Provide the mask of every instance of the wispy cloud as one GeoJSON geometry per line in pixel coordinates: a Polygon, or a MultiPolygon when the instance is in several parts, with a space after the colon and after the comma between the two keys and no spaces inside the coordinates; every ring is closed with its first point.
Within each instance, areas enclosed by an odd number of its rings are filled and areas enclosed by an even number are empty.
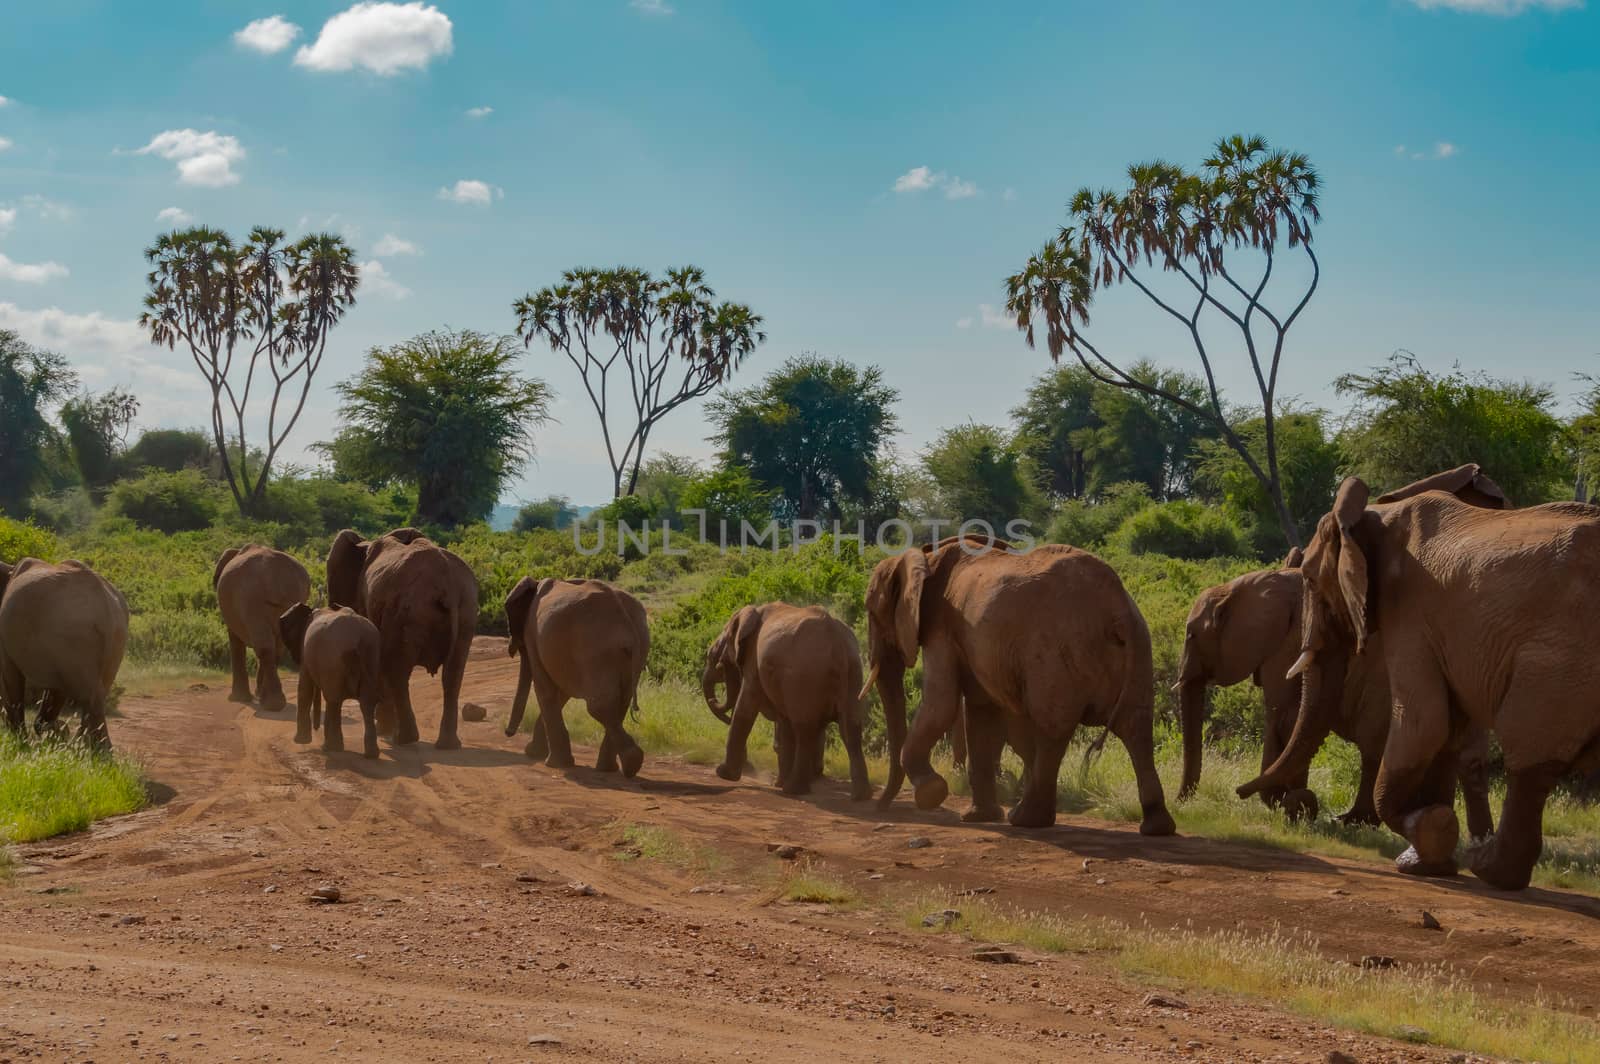
{"type": "Polygon", "coordinates": [[[629,7],[638,12],[648,16],[663,17],[675,14],[675,8],[663,0],[630,0],[629,7]]]}
{"type": "Polygon", "coordinates": [[[387,257],[398,256],[416,256],[421,255],[421,248],[414,243],[392,234],[384,234],[375,245],[373,250],[375,255],[387,257]]]}
{"type": "Polygon", "coordinates": [[[0,252],[0,279],[25,284],[39,284],[66,277],[70,273],[66,267],[53,261],[31,264],[14,261],[4,254],[0,252]]]}
{"type": "Polygon", "coordinates": [[[946,199],[955,200],[970,198],[980,195],[980,190],[976,184],[946,173],[933,171],[927,166],[916,166],[896,178],[891,189],[896,193],[918,193],[934,189],[941,189],[946,199]]]}
{"type": "Polygon", "coordinates": [[[9,98],[4,96],[0,96],[0,108],[3,108],[7,106],[12,102],[9,98]]]}
{"type": "Polygon", "coordinates": [[[179,207],[174,206],[161,209],[156,216],[156,221],[176,228],[187,226],[193,222],[194,218],[190,213],[179,207]]]}
{"type": "Polygon", "coordinates": [[[15,145],[13,141],[5,137],[0,137],[0,153],[8,150],[15,145]]]}
{"type": "Polygon", "coordinates": [[[1443,9],[1466,13],[1499,16],[1515,16],[1531,10],[1542,10],[1554,12],[1582,9],[1585,5],[1585,0],[1410,0],[1414,5],[1425,10],[1443,9]]]}
{"type": "Polygon", "coordinates": [[[464,179],[456,182],[453,186],[440,188],[437,194],[438,198],[463,205],[488,206],[495,199],[503,198],[503,190],[480,180],[464,179]]]}
{"type": "Polygon", "coordinates": [[[968,329],[976,325],[986,328],[1004,329],[1015,327],[1015,322],[1004,313],[1004,311],[989,303],[979,303],[977,316],[963,316],[956,321],[956,328],[968,329]]]}
{"type": "Polygon", "coordinates": [[[479,106],[467,109],[464,113],[467,117],[475,119],[482,119],[487,117],[494,112],[494,108],[489,106],[479,106]]]}
{"type": "Polygon", "coordinates": [[[404,300],[412,294],[410,289],[397,281],[388,272],[382,262],[374,259],[359,263],[361,287],[384,298],[396,301],[404,300]]]}
{"type": "Polygon", "coordinates": [[[1413,149],[1404,144],[1395,145],[1394,155],[1413,160],[1442,160],[1451,158],[1459,153],[1459,147],[1455,143],[1447,141],[1437,141],[1431,148],[1423,149],[1413,149]]]}
{"type": "Polygon", "coordinates": [[[14,226],[18,213],[16,208],[0,208],[0,235],[4,235],[14,226]]]}
{"type": "Polygon", "coordinates": [[[27,194],[22,199],[23,206],[39,218],[50,221],[65,221],[73,218],[73,209],[67,205],[39,194],[27,194]]]}
{"type": "Polygon", "coordinates": [[[153,154],[175,162],[180,184],[214,188],[234,185],[240,181],[239,175],[232,170],[232,165],[244,159],[247,153],[235,137],[210,131],[202,132],[188,128],[180,130],[168,130],[158,134],[145,146],[136,150],[134,154],[153,154]]]}
{"type": "Polygon", "coordinates": [[[453,27],[450,19],[436,7],[424,3],[360,2],[332,17],[323,25],[315,41],[298,49],[293,63],[316,71],[341,72],[360,67],[380,76],[391,76],[410,69],[424,69],[434,58],[450,55],[453,49],[453,27]]]}
{"type": "Polygon", "coordinates": [[[266,55],[274,54],[285,50],[302,33],[301,27],[276,14],[265,18],[254,20],[233,34],[233,41],[240,47],[266,55]]]}

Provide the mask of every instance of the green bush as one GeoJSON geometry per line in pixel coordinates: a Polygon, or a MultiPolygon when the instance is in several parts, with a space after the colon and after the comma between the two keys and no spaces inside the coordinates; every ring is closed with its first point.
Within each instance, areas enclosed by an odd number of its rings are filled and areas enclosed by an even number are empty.
{"type": "Polygon", "coordinates": [[[566,496],[552,496],[522,505],[513,521],[511,531],[520,533],[541,530],[561,531],[567,528],[577,519],[577,511],[566,496]]]}
{"type": "Polygon", "coordinates": [[[89,492],[80,485],[45,494],[36,495],[29,501],[33,519],[49,530],[59,534],[71,534],[81,532],[91,527],[97,516],[96,505],[89,492]]]}
{"type": "Polygon", "coordinates": [[[1223,557],[1240,557],[1248,554],[1246,532],[1219,510],[1186,499],[1147,506],[1127,518],[1109,539],[1109,543],[1132,554],[1158,554],[1185,560],[1199,560],[1223,557]]]}
{"type": "Polygon", "coordinates": [[[226,490],[197,470],[186,469],[175,472],[148,471],[136,477],[117,482],[110,491],[105,509],[108,515],[126,517],[140,527],[170,533],[203,529],[212,525],[227,506],[232,505],[226,490]]]}
{"type": "Polygon", "coordinates": [[[147,468],[174,473],[184,469],[197,469],[209,473],[216,462],[216,452],[210,436],[198,430],[156,429],[142,432],[138,440],[121,456],[121,466],[134,476],[147,468]]]}
{"type": "Polygon", "coordinates": [[[130,616],[129,639],[125,656],[132,662],[225,670],[230,667],[228,635],[219,613],[212,611],[157,610],[130,616]]]}
{"type": "Polygon", "coordinates": [[[1125,482],[1110,486],[1099,501],[1076,499],[1062,502],[1048,528],[1045,537],[1046,542],[1062,543],[1091,550],[1104,544],[1129,517],[1152,504],[1148,488],[1141,483],[1125,482]]]}
{"type": "Polygon", "coordinates": [[[617,556],[614,545],[608,541],[607,550],[588,556],[581,555],[575,547],[572,531],[496,532],[483,525],[473,525],[456,533],[443,542],[467,563],[476,577],[479,593],[478,632],[504,635],[507,629],[503,602],[511,590],[525,575],[539,580],[548,577],[616,579],[623,567],[623,559],[617,556]]]}
{"type": "Polygon", "coordinates": [[[274,537],[275,545],[314,543],[324,544],[344,528],[351,528],[371,537],[408,524],[415,509],[414,494],[405,489],[371,490],[362,484],[325,477],[279,477],[269,482],[263,501],[253,513],[256,520],[281,526],[274,537]]]}
{"type": "Polygon", "coordinates": [[[0,562],[13,563],[25,557],[35,557],[54,562],[60,554],[55,536],[48,531],[40,528],[30,522],[21,522],[0,516],[0,562]]]}
{"type": "MultiPolygon", "coordinates": [[[[96,755],[77,742],[39,741],[27,744],[6,729],[0,729],[0,843],[30,841],[85,828],[98,818],[134,811],[146,803],[143,776],[137,764],[125,757],[96,755]]],[[[0,851],[0,866],[5,857],[0,851]]]]}

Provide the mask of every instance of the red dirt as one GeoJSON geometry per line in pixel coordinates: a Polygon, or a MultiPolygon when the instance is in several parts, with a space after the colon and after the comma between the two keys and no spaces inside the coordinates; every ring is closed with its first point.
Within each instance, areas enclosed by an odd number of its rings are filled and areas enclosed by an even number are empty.
{"type": "MultiPolygon", "coordinates": [[[[1184,838],[1146,840],[1131,829],[1074,817],[1043,833],[960,825],[954,808],[920,815],[904,799],[887,815],[850,803],[836,780],[808,799],[786,799],[758,780],[726,785],[703,767],[650,757],[638,781],[533,765],[500,730],[516,676],[499,640],[481,641],[463,695],[490,708],[489,723],[463,725],[464,750],[440,754],[425,743],[369,761],[292,744],[292,721],[226,703],[217,689],[126,701],[112,738],[144,759],[163,802],[80,835],[18,850],[19,874],[0,896],[0,1061],[67,1060],[643,1060],[881,1061],[913,1059],[1322,1061],[1336,1048],[1360,1060],[1446,1060],[1450,1054],[1335,1030],[1263,1005],[1177,987],[1187,1009],[1143,1005],[1147,988],[1119,976],[1099,957],[1023,955],[1022,965],[977,964],[961,939],[910,932],[872,906],[846,912],[773,901],[780,865],[766,844],[795,843],[873,898],[917,889],[991,887],[997,903],[1205,929],[1303,929],[1348,960],[1372,953],[1453,966],[1493,993],[1566,998],[1587,1016],[1600,1004],[1600,901],[1548,889],[1503,895],[1468,877],[1446,883],[1410,881],[1381,866],[1184,838]],[[661,825],[729,859],[714,877],[679,870],[659,860],[616,861],[619,823],[661,825]],[[339,887],[342,903],[318,906],[307,895],[323,883],[339,887]],[[1419,928],[1424,907],[1444,924],[1444,934],[1419,928]],[[908,850],[911,835],[927,835],[931,848],[908,850]]],[[[419,672],[413,684],[425,737],[437,719],[438,685],[419,672]]],[[[359,747],[359,725],[347,706],[346,740],[359,747]]]]}

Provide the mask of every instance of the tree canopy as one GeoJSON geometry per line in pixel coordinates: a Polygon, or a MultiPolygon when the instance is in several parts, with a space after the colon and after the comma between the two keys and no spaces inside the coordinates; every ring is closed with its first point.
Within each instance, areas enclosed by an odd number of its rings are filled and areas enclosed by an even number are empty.
{"type": "MultiPolygon", "coordinates": [[[[1278,455],[1285,499],[1299,527],[1312,528],[1331,507],[1340,476],[1342,452],[1327,430],[1327,415],[1321,410],[1299,411],[1280,411],[1277,420],[1278,455]]],[[[1282,554],[1289,545],[1277,520],[1275,507],[1259,481],[1232,450],[1219,439],[1203,443],[1196,483],[1207,497],[1219,498],[1229,517],[1252,531],[1257,552],[1267,557],[1282,554]]],[[[1247,417],[1234,425],[1235,433],[1259,456],[1264,450],[1264,420],[1247,417]]]]}
{"type": "Polygon", "coordinates": [[[76,385],[76,377],[62,356],[31,347],[14,331],[0,329],[0,510],[19,517],[26,512],[30,496],[47,475],[50,449],[59,441],[50,417],[53,407],[67,398],[76,385]]]}
{"type": "Polygon", "coordinates": [[[779,508],[787,516],[802,519],[839,518],[847,504],[868,505],[877,466],[897,427],[893,406],[899,393],[884,383],[882,371],[875,365],[862,369],[845,362],[807,355],[791,359],[753,388],[729,392],[708,403],[709,418],[719,429],[714,439],[722,445],[725,463],[746,469],[756,482],[779,497],[779,508]]]}
{"type": "Polygon", "coordinates": [[[542,380],[519,377],[513,368],[520,355],[515,338],[464,331],[426,333],[390,347],[371,349],[359,374],[337,385],[344,425],[336,439],[325,446],[339,474],[368,482],[403,481],[416,484],[418,522],[448,527],[486,519],[506,484],[534,455],[534,430],[549,421],[550,390],[542,380]]]}
{"type": "Polygon", "coordinates": [[[1036,464],[1017,440],[995,426],[970,423],[944,430],[922,456],[924,467],[934,482],[944,517],[954,521],[983,520],[997,533],[1003,533],[1008,523],[1016,519],[1034,521],[1044,513],[1044,498],[1040,486],[1041,474],[1036,464]]]}

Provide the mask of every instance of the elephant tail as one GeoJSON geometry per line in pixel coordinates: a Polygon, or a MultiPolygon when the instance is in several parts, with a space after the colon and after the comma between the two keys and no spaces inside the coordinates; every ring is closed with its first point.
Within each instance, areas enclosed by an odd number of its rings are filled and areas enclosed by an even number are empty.
{"type": "Polygon", "coordinates": [[[1101,732],[1085,749],[1083,768],[1086,772],[1103,749],[1106,741],[1129,716],[1140,712],[1142,703],[1148,713],[1153,695],[1153,680],[1151,658],[1151,641],[1148,629],[1131,597],[1127,597],[1127,611],[1113,619],[1108,634],[1111,642],[1123,650],[1122,682],[1116,701],[1101,732]]]}

